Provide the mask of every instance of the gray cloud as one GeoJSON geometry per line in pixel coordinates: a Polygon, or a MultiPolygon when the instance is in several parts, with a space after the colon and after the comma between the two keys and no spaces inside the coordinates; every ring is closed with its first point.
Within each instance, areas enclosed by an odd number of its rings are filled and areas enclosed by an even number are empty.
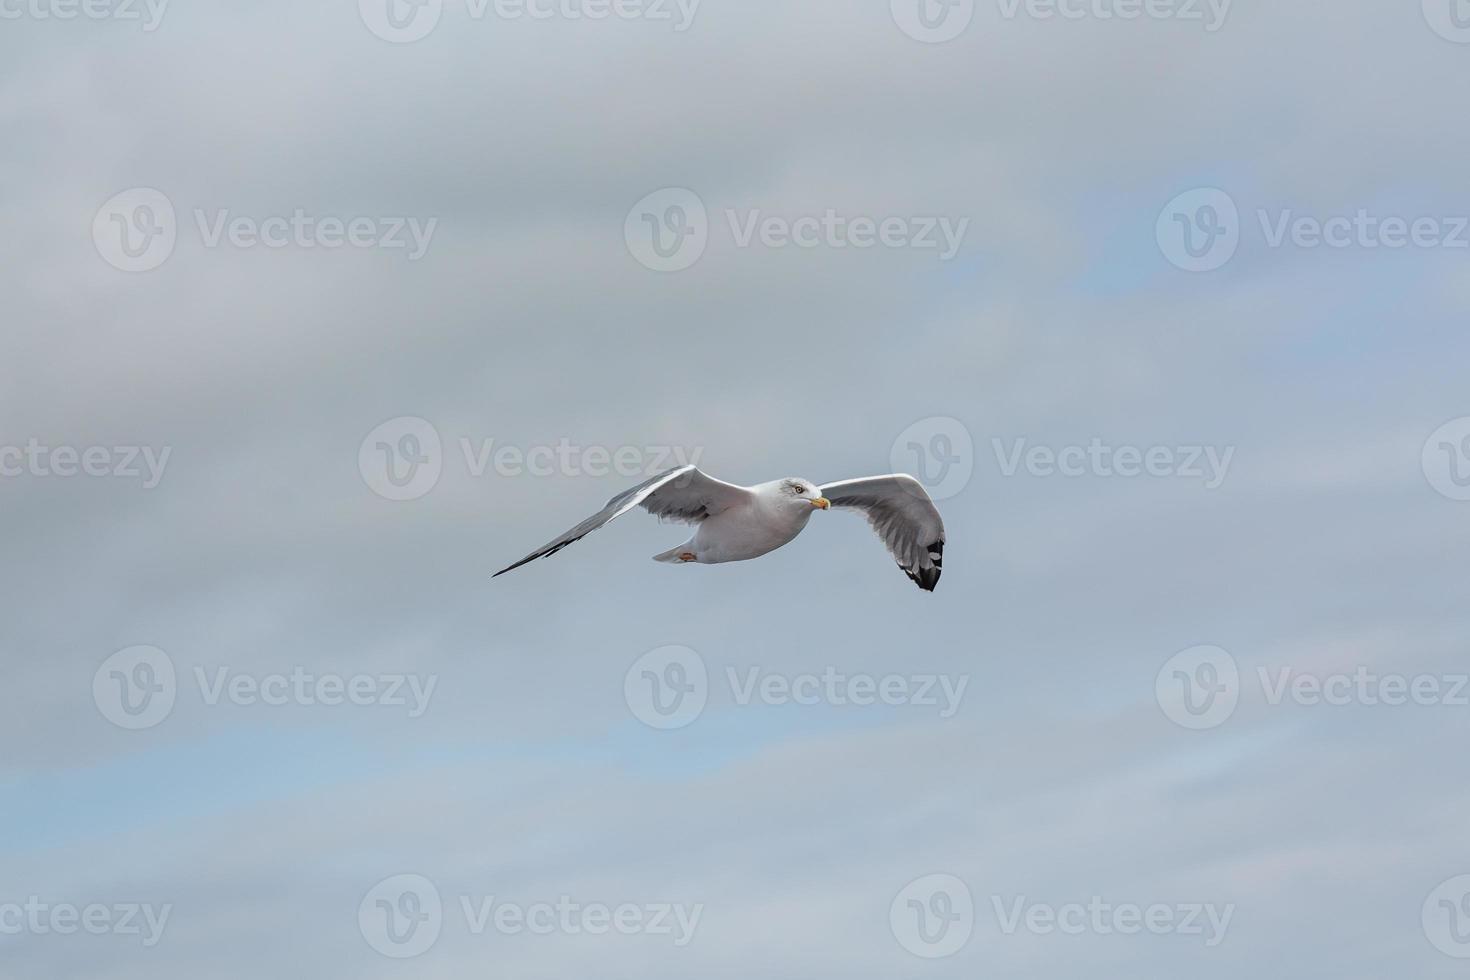
{"type": "Polygon", "coordinates": [[[156,949],[120,936],[0,935],[7,958],[27,977],[347,976],[606,973],[731,976],[1122,972],[1146,976],[1450,976],[1417,918],[1429,891],[1470,866],[1460,835],[1464,708],[1270,705],[1249,690],[1221,728],[1185,732],[1154,704],[1154,676],[1173,653],[1203,643],[1229,649],[1249,683],[1259,667],[1449,675],[1463,669],[1463,506],[1434,492],[1420,467],[1426,437],[1464,415],[1464,269],[1453,251],[1268,248],[1255,213],[1463,215],[1464,128],[1455,125],[1470,52],[1435,35],[1417,9],[1306,2],[1282,10],[1237,5],[1216,34],[1183,23],[1007,20],[983,2],[965,34],[941,46],[906,38],[883,5],[704,4],[687,33],[647,23],[473,22],[452,2],[428,39],[397,46],[371,36],[352,5],[170,6],[157,33],[112,23],[14,20],[0,36],[1,212],[0,445],[171,447],[158,488],[119,478],[0,477],[5,533],[1,901],[172,903],[174,912],[156,949]],[[836,513],[758,564],[673,569],[647,561],[682,533],[631,514],[556,557],[490,583],[488,575],[632,482],[622,477],[473,475],[458,444],[685,447],[714,475],[749,483],[791,473],[821,480],[888,470],[898,433],[934,415],[958,419],[974,438],[974,477],[942,506],[949,533],[945,580],[932,597],[911,588],[859,520],[836,513]],[[426,956],[403,964],[374,954],[357,928],[357,904],[376,881],[404,871],[430,876],[445,895],[705,904],[696,940],[678,949],[654,936],[473,936],[454,918],[426,956]],[[628,665],[664,643],[693,647],[713,668],[965,674],[970,687],[954,719],[894,707],[741,706],[720,691],[688,729],[649,731],[622,700],[628,665]],[[738,247],[724,227],[726,208],[794,218],[831,209],[850,215],[951,215],[971,222],[953,262],[922,251],[738,247]],[[992,898],[1040,902],[1234,903],[1228,938],[1211,950],[1187,937],[1003,934],[992,898]],[[1235,446],[1218,490],[1178,479],[1004,475],[991,441],[1083,446],[1096,436],[1113,444],[1235,446]],[[422,260],[388,250],[205,247],[193,210],[247,215],[438,217],[422,260]],[[190,685],[194,668],[249,674],[435,675],[439,685],[423,718],[370,706],[207,704],[190,685]],[[972,940],[951,959],[920,962],[890,934],[889,903],[910,880],[940,871],[967,881],[979,911],[972,940]],[[1224,269],[1190,276],[1162,256],[1154,225],[1166,201],[1201,185],[1226,188],[1242,211],[1242,245],[1224,269]],[[696,190],[712,216],[709,248],[688,271],[655,274],[629,254],[622,223],[635,200],[670,185],[696,190]],[[93,672],[114,652],[141,643],[166,650],[186,682],[169,717],[143,732],[114,727],[93,702],[93,672]],[[416,501],[381,500],[358,474],[358,444],[382,421],[409,414],[431,420],[446,445],[439,485],[416,501]],[[90,236],[98,207],[128,187],[158,187],[180,216],[178,247],[157,270],[127,274],[104,262],[90,236]]]}

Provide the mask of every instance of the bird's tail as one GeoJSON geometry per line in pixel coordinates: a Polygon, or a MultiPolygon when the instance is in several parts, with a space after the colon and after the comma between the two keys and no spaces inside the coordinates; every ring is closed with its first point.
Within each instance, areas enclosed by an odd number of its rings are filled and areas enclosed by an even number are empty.
{"type": "Polygon", "coordinates": [[[680,562],[680,555],[692,552],[691,543],[687,542],[676,547],[652,557],[654,561],[669,563],[676,563],[680,562]]]}

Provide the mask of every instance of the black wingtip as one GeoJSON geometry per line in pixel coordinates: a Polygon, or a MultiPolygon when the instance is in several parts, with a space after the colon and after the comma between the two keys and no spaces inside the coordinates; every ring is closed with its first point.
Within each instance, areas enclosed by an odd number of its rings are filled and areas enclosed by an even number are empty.
{"type": "Polygon", "coordinates": [[[900,564],[900,567],[911,580],[923,590],[927,592],[933,592],[942,574],[942,559],[944,544],[942,540],[927,545],[925,550],[929,554],[932,567],[920,568],[917,572],[900,564]]]}
{"type": "Polygon", "coordinates": [[[534,559],[537,555],[532,555],[494,573],[491,577],[494,578],[521,567],[534,559]]]}

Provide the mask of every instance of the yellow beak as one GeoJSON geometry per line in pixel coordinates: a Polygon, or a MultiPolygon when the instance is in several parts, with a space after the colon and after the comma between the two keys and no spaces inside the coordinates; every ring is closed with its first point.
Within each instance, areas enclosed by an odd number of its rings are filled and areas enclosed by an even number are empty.
{"type": "Polygon", "coordinates": [[[829,500],[824,497],[813,498],[810,502],[813,506],[823,510],[828,510],[831,505],[829,500]]]}

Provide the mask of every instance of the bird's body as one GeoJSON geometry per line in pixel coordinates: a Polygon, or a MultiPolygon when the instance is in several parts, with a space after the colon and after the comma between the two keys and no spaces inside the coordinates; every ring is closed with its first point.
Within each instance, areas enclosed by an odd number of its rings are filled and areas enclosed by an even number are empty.
{"type": "Polygon", "coordinates": [[[638,505],[663,519],[698,525],[690,541],[653,557],[662,562],[710,564],[750,560],[783,546],[800,534],[816,509],[855,509],[864,513],[904,572],[925,591],[933,591],[941,572],[944,532],[942,520],[923,487],[911,476],[897,474],[842,481],[820,487],[806,479],[790,478],[744,487],[715,480],[691,465],[672,469],[610,499],[601,511],[496,575],[555,553],[638,505]]]}
{"type": "Polygon", "coordinates": [[[730,507],[701,521],[693,537],[683,545],[655,557],[658,561],[679,561],[681,554],[693,554],[695,563],[712,564],[747,560],[762,556],[792,541],[806,526],[817,507],[784,507],[779,490],[783,480],[749,487],[751,498],[747,505],[730,507]]]}

